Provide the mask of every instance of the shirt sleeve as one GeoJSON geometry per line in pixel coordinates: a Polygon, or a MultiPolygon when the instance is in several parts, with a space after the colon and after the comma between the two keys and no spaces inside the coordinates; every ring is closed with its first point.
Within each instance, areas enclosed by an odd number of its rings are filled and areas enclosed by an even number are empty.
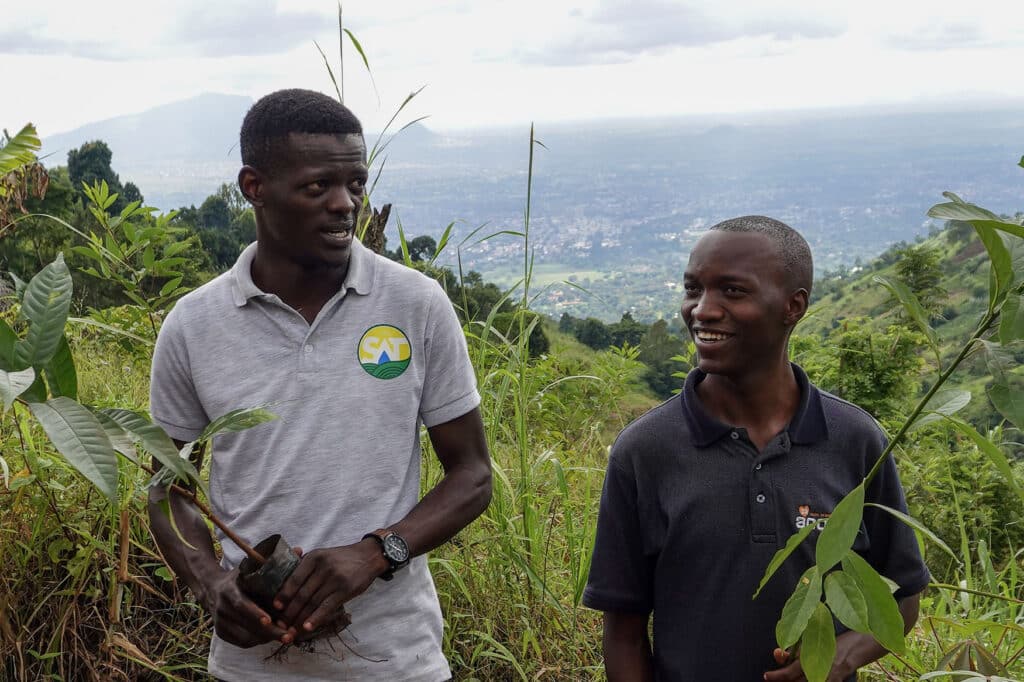
{"type": "Polygon", "coordinates": [[[596,536],[587,584],[582,598],[584,605],[597,610],[609,612],[648,613],[653,609],[653,558],[644,553],[635,477],[617,461],[613,451],[606,473],[600,504],[596,536]]]}
{"type": "Polygon", "coordinates": [[[431,280],[429,284],[431,290],[425,340],[426,370],[420,408],[420,418],[425,426],[430,427],[450,421],[467,413],[479,405],[480,397],[477,391],[475,374],[469,358],[464,333],[449,299],[436,281],[431,280]]]}
{"type": "MultiPolygon", "coordinates": [[[[894,596],[899,599],[916,594],[925,588],[930,580],[930,574],[922,558],[917,538],[912,528],[885,510],[872,506],[866,506],[864,513],[864,521],[869,541],[868,549],[862,555],[879,573],[898,584],[899,588],[894,596]]],[[[866,501],[884,505],[907,515],[908,511],[903,489],[891,453],[866,491],[866,501]]]]}
{"type": "Polygon", "coordinates": [[[198,397],[193,381],[186,341],[181,324],[179,310],[175,309],[167,317],[159,333],[152,360],[150,391],[150,409],[152,418],[171,438],[183,441],[195,440],[210,421],[198,397]]]}

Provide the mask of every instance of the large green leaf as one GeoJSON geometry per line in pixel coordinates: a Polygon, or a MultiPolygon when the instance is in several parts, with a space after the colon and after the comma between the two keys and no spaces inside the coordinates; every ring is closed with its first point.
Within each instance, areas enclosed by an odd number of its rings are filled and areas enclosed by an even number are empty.
{"type": "Polygon", "coordinates": [[[35,371],[31,368],[15,372],[8,372],[0,369],[0,400],[2,400],[4,414],[10,408],[16,398],[24,391],[32,385],[35,379],[35,371]]]}
{"type": "Polygon", "coordinates": [[[809,524],[789,537],[785,546],[776,552],[766,569],[758,587],[751,599],[756,598],[763,588],[789,555],[805,540],[816,527],[816,524],[809,524]]]}
{"type": "Polygon", "coordinates": [[[957,418],[947,417],[946,419],[958,430],[972,440],[977,446],[990,460],[1000,472],[1004,479],[1022,500],[1024,500],[1024,491],[1018,484],[1015,476],[1006,456],[996,445],[980,434],[969,424],[957,418]]]}
{"type": "Polygon", "coordinates": [[[990,310],[995,310],[1006,297],[1012,285],[1014,278],[1013,266],[1011,253],[999,232],[987,225],[974,224],[974,227],[986,249],[990,260],[990,289],[989,293],[990,305],[990,310]]]}
{"type": "Polygon", "coordinates": [[[904,282],[877,275],[872,279],[890,291],[895,298],[900,302],[910,318],[926,336],[933,351],[938,354],[937,336],[935,331],[929,324],[928,317],[916,296],[904,282]]]}
{"type": "Polygon", "coordinates": [[[101,411],[93,411],[94,414],[106,433],[114,450],[136,465],[140,464],[132,436],[110,417],[101,411]]]}
{"type": "Polygon", "coordinates": [[[866,600],[857,583],[852,577],[841,571],[834,571],[827,575],[824,582],[824,590],[826,598],[826,602],[837,619],[850,629],[859,632],[866,633],[870,632],[866,600]]]}
{"type": "Polygon", "coordinates": [[[55,353],[44,369],[45,378],[51,395],[56,396],[65,396],[77,400],[77,374],[72,354],[66,336],[62,334],[55,353]]]}
{"type": "Polygon", "coordinates": [[[192,463],[180,457],[178,450],[169,436],[158,426],[154,424],[142,414],[124,409],[108,408],[101,411],[128,432],[132,434],[140,440],[144,448],[160,463],[175,474],[176,478],[186,481],[200,482],[198,473],[192,463]]]}
{"type": "Polygon", "coordinates": [[[117,504],[118,468],[117,457],[103,427],[96,418],[86,407],[67,397],[57,397],[42,403],[31,403],[29,407],[53,444],[69,463],[102,491],[112,503],[117,504]]]}
{"type": "Polygon", "coordinates": [[[34,126],[29,122],[1,148],[0,146],[0,176],[4,176],[20,167],[33,163],[36,158],[35,154],[41,147],[41,141],[34,126]]]}
{"type": "Polygon", "coordinates": [[[836,639],[832,617],[826,605],[819,602],[813,612],[801,642],[800,658],[802,668],[808,682],[826,682],[827,678],[832,666],[836,651],[836,639]]]}
{"type": "Polygon", "coordinates": [[[1006,222],[990,211],[964,201],[950,191],[942,194],[952,201],[935,205],[927,212],[928,216],[941,219],[969,222],[976,227],[980,225],[1004,231],[1024,238],[1024,226],[1014,223],[1006,222]]]}
{"type": "Polygon", "coordinates": [[[1024,300],[1024,296],[1017,294],[1009,294],[1000,312],[999,339],[1002,344],[1009,344],[1018,340],[1024,339],[1024,300]]]}
{"type": "Polygon", "coordinates": [[[22,302],[22,312],[29,322],[29,328],[25,338],[17,343],[15,349],[16,359],[25,366],[42,367],[48,363],[55,353],[59,345],[67,318],[71,300],[72,284],[71,275],[60,253],[57,258],[37,274],[27,285],[22,302]]]}
{"type": "Polygon", "coordinates": [[[920,417],[912,424],[912,430],[920,428],[928,424],[940,421],[944,415],[948,416],[956,413],[968,404],[973,396],[970,392],[962,389],[944,389],[936,392],[924,407],[920,417]]]}
{"type": "Polygon", "coordinates": [[[262,407],[236,409],[223,415],[212,422],[204,429],[197,441],[206,441],[220,433],[239,432],[278,418],[262,407]]]}
{"type": "Polygon", "coordinates": [[[799,640],[806,627],[809,620],[817,605],[821,603],[822,589],[822,579],[817,567],[811,567],[802,575],[793,592],[785,604],[780,618],[776,626],[776,637],[779,648],[788,649],[799,640]]]}
{"type": "Polygon", "coordinates": [[[824,574],[839,562],[853,544],[861,525],[865,493],[864,483],[862,482],[842,499],[836,506],[829,518],[826,527],[821,532],[816,545],[816,563],[820,573],[824,574]]]}
{"type": "Polygon", "coordinates": [[[883,510],[892,515],[907,525],[913,528],[924,535],[934,543],[941,549],[953,558],[955,562],[960,563],[960,559],[951,549],[948,545],[924,524],[913,517],[900,511],[881,504],[873,503],[868,502],[865,506],[872,506],[883,510]]]}
{"type": "Polygon", "coordinates": [[[1020,429],[1024,429],[1024,391],[1021,386],[1021,381],[1017,380],[1009,384],[995,384],[987,389],[987,394],[990,400],[1004,418],[1020,429]]]}
{"type": "Polygon", "coordinates": [[[842,558],[843,571],[854,579],[865,599],[868,611],[868,622],[871,633],[880,644],[890,651],[902,654],[905,650],[904,627],[903,617],[888,585],[873,567],[855,552],[851,550],[842,558]]]}

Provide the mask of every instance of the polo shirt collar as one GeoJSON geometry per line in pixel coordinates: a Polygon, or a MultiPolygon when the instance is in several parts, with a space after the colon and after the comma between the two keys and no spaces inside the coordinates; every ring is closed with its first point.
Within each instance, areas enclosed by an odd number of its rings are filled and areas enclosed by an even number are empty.
{"type": "MultiPolygon", "coordinates": [[[[800,402],[787,430],[791,442],[795,444],[810,444],[826,440],[829,436],[820,392],[809,380],[805,372],[796,363],[791,363],[800,392],[800,402]]],[[[708,375],[700,369],[694,368],[687,376],[680,397],[680,403],[694,444],[699,447],[706,447],[712,444],[733,430],[732,426],[717,420],[708,413],[696,393],[696,387],[708,375]]]]}
{"type": "MultiPolygon", "coordinates": [[[[376,265],[374,254],[357,240],[353,238],[348,271],[342,287],[345,290],[352,290],[361,295],[370,294],[373,284],[376,265]]],[[[236,261],[230,272],[233,283],[232,291],[234,304],[239,307],[243,306],[252,298],[267,295],[252,280],[251,267],[257,252],[257,242],[253,242],[245,248],[236,261]]]]}

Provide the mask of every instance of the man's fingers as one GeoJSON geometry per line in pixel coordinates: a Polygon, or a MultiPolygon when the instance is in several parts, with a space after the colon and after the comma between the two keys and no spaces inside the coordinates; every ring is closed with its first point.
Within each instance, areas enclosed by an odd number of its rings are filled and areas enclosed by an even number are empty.
{"type": "Polygon", "coordinates": [[[780,665],[784,665],[788,661],[790,656],[789,652],[780,648],[774,648],[773,655],[777,664],[780,665]]]}
{"type": "Polygon", "coordinates": [[[306,558],[294,569],[275,596],[273,605],[276,610],[280,611],[286,608],[294,598],[296,594],[314,571],[310,561],[306,558]]]}
{"type": "Polygon", "coordinates": [[[768,682],[806,682],[806,678],[803,672],[799,660],[794,662],[778,670],[766,672],[763,678],[768,682]]]}
{"type": "Polygon", "coordinates": [[[293,547],[292,546],[292,551],[299,557],[301,558],[303,554],[303,551],[301,547],[297,546],[293,547]]]}
{"type": "Polygon", "coordinates": [[[333,593],[321,601],[317,608],[301,621],[301,627],[307,632],[312,632],[334,618],[339,612],[343,608],[344,604],[338,593],[333,593]]]}

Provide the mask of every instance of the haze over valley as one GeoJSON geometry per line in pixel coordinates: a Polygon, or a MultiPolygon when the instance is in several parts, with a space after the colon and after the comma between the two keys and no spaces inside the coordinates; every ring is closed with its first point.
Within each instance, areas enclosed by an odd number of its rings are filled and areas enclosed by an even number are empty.
{"type": "MultiPolygon", "coordinates": [[[[856,110],[595,122],[538,126],[534,159],[530,246],[535,252],[535,290],[539,310],[615,320],[627,309],[639,320],[671,315],[678,306],[681,274],[691,244],[703,229],[722,219],[750,213],[768,214],[801,229],[812,245],[819,273],[873,257],[893,243],[927,233],[931,225],[924,213],[947,189],[993,210],[1010,213],[1021,210],[1022,169],[1015,167],[1024,147],[1024,127],[1017,108],[993,106],[984,110],[928,112],[856,110]]],[[[426,234],[436,238],[455,220],[451,241],[439,260],[454,264],[457,246],[479,226],[485,225],[461,246],[462,268],[480,271],[486,279],[510,285],[522,275],[523,239],[508,234],[480,240],[501,230],[522,231],[528,170],[529,130],[433,131],[418,123],[400,133],[385,150],[383,170],[373,196],[373,204],[393,203],[388,247],[396,248],[398,219],[408,237],[426,234]]],[[[114,170],[140,187],[147,203],[163,210],[199,204],[223,182],[233,182],[239,163],[236,131],[251,100],[238,96],[205,95],[135,115],[104,121],[43,140],[47,166],[66,164],[67,151],[91,139],[104,139],[112,148],[114,170]]]]}

